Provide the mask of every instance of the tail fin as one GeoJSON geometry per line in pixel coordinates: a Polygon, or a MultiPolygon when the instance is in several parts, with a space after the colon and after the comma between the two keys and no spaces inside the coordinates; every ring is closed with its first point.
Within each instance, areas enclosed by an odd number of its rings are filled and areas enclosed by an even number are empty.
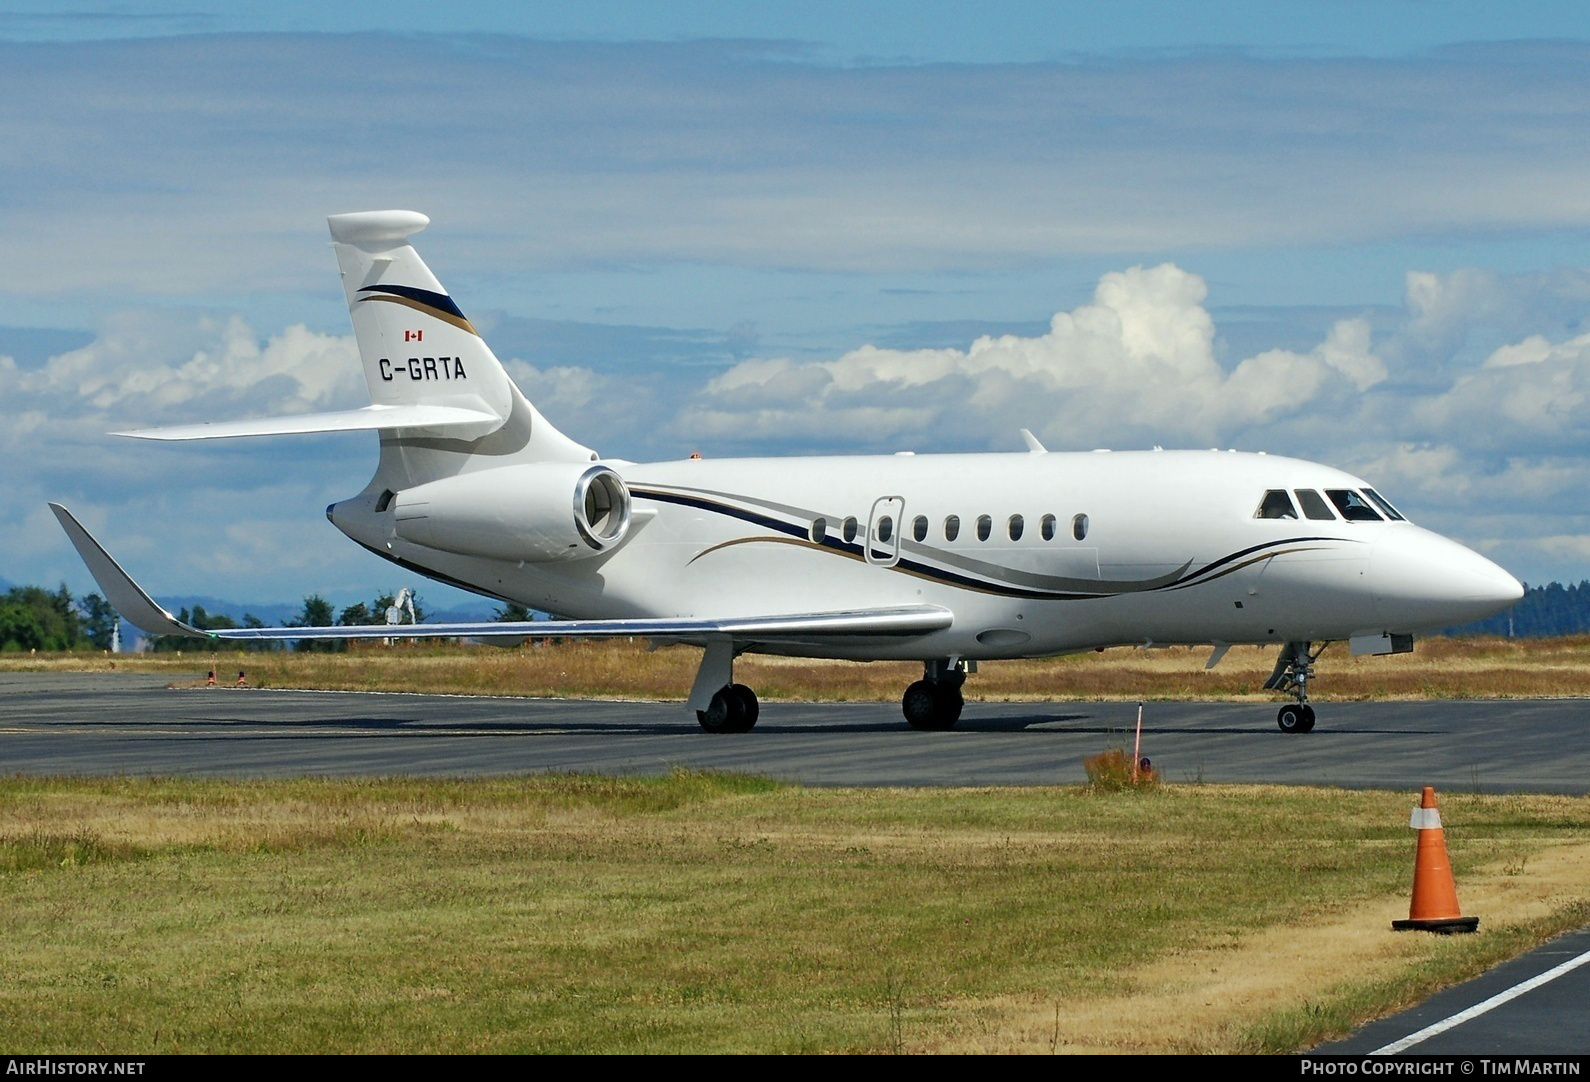
{"type": "Polygon", "coordinates": [[[383,466],[399,464],[408,484],[469,470],[466,459],[482,455],[492,463],[550,461],[585,462],[599,457],[549,425],[522,395],[485,342],[407,240],[428,225],[430,219],[414,211],[390,210],[333,215],[328,219],[370,396],[377,408],[443,407],[489,413],[502,421],[487,432],[460,433],[465,439],[437,438],[435,433],[395,429],[382,432],[383,466]]]}
{"type": "Polygon", "coordinates": [[[489,348],[407,241],[428,225],[428,217],[412,211],[380,211],[335,215],[328,219],[371,401],[380,406],[437,405],[454,406],[491,414],[504,422],[512,411],[510,380],[489,348]]]}

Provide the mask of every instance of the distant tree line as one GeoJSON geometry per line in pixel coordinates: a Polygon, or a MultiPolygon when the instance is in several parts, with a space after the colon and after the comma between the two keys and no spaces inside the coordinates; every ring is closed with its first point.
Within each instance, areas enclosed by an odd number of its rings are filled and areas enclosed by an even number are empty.
{"type": "Polygon", "coordinates": [[[19,586],[10,588],[0,602],[0,651],[64,651],[93,648],[109,649],[116,617],[113,609],[95,593],[76,602],[63,583],[54,593],[37,586],[19,586]]]}
{"type": "MultiPolygon", "coordinates": [[[[388,613],[397,603],[397,595],[385,593],[379,595],[369,604],[359,602],[336,613],[332,604],[317,593],[306,598],[298,615],[286,625],[291,627],[368,626],[389,624],[388,613]]],[[[300,639],[295,642],[294,649],[300,652],[342,652],[348,649],[348,640],[300,639]]],[[[415,623],[424,622],[424,608],[417,594],[411,594],[409,599],[413,609],[415,623]]]]}
{"type": "Polygon", "coordinates": [[[1565,586],[1554,581],[1544,586],[1526,587],[1526,593],[1511,610],[1466,626],[1449,630],[1448,635],[1490,634],[1526,638],[1551,637],[1590,633],[1590,581],[1582,581],[1578,585],[1565,586]]]}
{"type": "MultiPolygon", "coordinates": [[[[386,625],[388,611],[396,602],[395,594],[379,594],[370,605],[362,602],[346,607],[338,614],[330,602],[317,593],[306,597],[298,614],[284,626],[305,627],[386,625]]],[[[201,606],[195,605],[192,611],[183,608],[178,619],[202,630],[219,630],[239,627],[254,628],[266,626],[262,621],[245,612],[241,626],[225,615],[209,615],[201,606]]],[[[210,647],[228,650],[266,651],[286,648],[286,642],[266,640],[254,641],[221,640],[210,643],[210,647]]],[[[344,652],[349,647],[346,640],[301,639],[293,641],[293,650],[300,652],[344,652]]],[[[195,649],[196,640],[182,636],[157,636],[151,640],[151,649],[156,652],[195,649]]],[[[411,595],[416,623],[423,620],[424,610],[417,595],[411,595]]]]}
{"type": "MultiPolygon", "coordinates": [[[[75,600],[64,583],[54,593],[37,586],[14,586],[0,597],[0,652],[109,650],[119,617],[112,606],[96,592],[75,600]]],[[[292,627],[378,625],[387,623],[387,611],[397,600],[393,594],[379,594],[371,604],[357,603],[336,613],[332,604],[317,594],[306,598],[299,614],[286,625],[292,627]]],[[[208,613],[201,604],[179,610],[177,619],[203,631],[266,626],[263,621],[245,612],[241,624],[226,615],[208,613]]],[[[149,649],[155,652],[191,651],[206,645],[192,638],[174,635],[149,637],[149,649]]],[[[238,651],[282,649],[286,644],[277,642],[210,641],[207,648],[238,651]]],[[[343,642],[300,640],[295,644],[298,650],[346,650],[343,642]]],[[[411,596],[416,622],[424,620],[424,609],[418,596],[411,596]]]]}

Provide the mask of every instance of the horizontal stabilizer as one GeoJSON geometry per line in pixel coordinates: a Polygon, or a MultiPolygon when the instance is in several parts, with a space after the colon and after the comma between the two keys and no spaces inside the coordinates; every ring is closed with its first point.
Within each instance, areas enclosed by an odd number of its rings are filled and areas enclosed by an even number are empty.
{"type": "Polygon", "coordinates": [[[151,599],[63,506],[51,502],[50,507],[98,584],[106,599],[121,616],[145,632],[156,635],[182,635],[203,637],[205,633],[178,620],[151,599]]]}
{"type": "Polygon", "coordinates": [[[504,418],[493,413],[460,407],[428,404],[388,405],[377,404],[355,410],[215,423],[207,423],[121,432],[116,435],[152,440],[175,441],[373,430],[410,429],[434,429],[460,439],[475,439],[493,432],[504,424],[504,418]]]}
{"type": "Polygon", "coordinates": [[[837,638],[917,636],[950,627],[954,616],[948,609],[926,605],[764,616],[684,617],[596,620],[250,628],[201,630],[179,621],[150,598],[62,505],[49,504],[110,604],[127,620],[151,635],[179,635],[216,640],[269,641],[310,639],[447,638],[577,637],[594,639],[632,637],[691,642],[727,637],[748,642],[787,644],[821,642],[837,638]]]}

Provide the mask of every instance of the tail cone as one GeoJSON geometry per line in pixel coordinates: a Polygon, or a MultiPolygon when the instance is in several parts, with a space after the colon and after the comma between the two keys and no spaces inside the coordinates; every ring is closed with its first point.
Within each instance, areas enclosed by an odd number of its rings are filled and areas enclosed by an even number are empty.
{"type": "Polygon", "coordinates": [[[1444,934],[1476,932],[1479,918],[1461,916],[1433,787],[1424,787],[1421,804],[1412,814],[1410,826],[1419,831],[1413,889],[1409,920],[1392,921],[1393,930],[1423,930],[1444,934]]]}

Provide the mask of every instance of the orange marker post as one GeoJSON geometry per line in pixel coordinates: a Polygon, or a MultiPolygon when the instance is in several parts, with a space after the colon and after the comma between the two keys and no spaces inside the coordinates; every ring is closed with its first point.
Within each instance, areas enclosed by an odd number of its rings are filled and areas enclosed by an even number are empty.
{"type": "Polygon", "coordinates": [[[1433,787],[1423,787],[1421,806],[1412,813],[1410,825],[1418,834],[1413,891],[1409,919],[1391,922],[1394,930],[1424,930],[1442,934],[1471,933],[1477,931],[1478,917],[1461,917],[1455,889],[1455,883],[1445,847],[1444,836],[1433,787]]]}

